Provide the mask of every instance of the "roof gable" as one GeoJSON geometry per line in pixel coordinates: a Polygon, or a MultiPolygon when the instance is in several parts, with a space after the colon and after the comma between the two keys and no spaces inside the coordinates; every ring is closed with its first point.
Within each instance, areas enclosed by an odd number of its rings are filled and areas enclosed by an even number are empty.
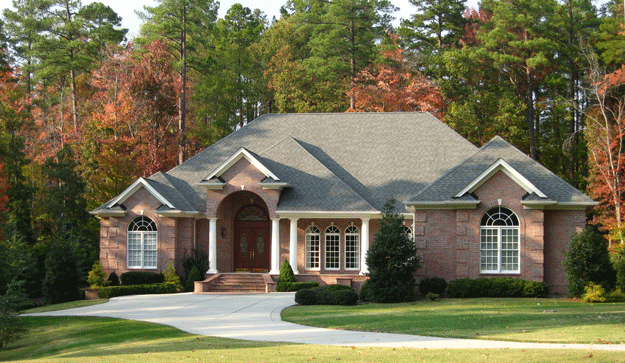
{"type": "Polygon", "coordinates": [[[135,182],[109,203],[109,206],[113,206],[121,204],[129,198],[138,190],[142,187],[146,189],[150,194],[160,202],[170,208],[175,209],[174,205],[169,201],[154,188],[147,180],[141,177],[135,181],[135,182]]]}
{"type": "Polygon", "coordinates": [[[231,155],[228,159],[223,162],[205,178],[201,181],[209,181],[214,178],[219,178],[224,173],[228,170],[240,160],[244,158],[260,171],[260,172],[264,174],[266,178],[270,178],[276,181],[281,180],[259,160],[254,154],[242,147],[238,151],[231,155]]]}
{"type": "Polygon", "coordinates": [[[547,198],[547,196],[525,177],[512,167],[503,159],[498,159],[498,160],[467,185],[467,186],[455,195],[454,198],[459,198],[468,193],[472,193],[499,171],[504,173],[514,181],[529,194],[533,193],[542,198],[547,198]]]}

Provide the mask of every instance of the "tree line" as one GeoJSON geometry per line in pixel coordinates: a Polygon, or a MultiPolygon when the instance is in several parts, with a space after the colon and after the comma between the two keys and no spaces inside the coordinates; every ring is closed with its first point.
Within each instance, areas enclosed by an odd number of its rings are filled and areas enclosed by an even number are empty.
{"type": "Polygon", "coordinates": [[[0,240],[0,290],[17,275],[24,279],[32,296],[43,295],[42,284],[59,251],[72,258],[82,279],[98,256],[98,222],[87,212],[120,193],[138,177],[165,171],[267,112],[430,112],[478,146],[499,134],[558,175],[602,202],[592,217],[616,240],[622,239],[623,159],[625,51],[623,2],[612,0],[599,9],[589,0],[483,0],[477,8],[468,8],[463,0],[412,0],[411,14],[397,25],[390,16],[396,9],[389,0],[286,0],[279,18],[269,19],[262,11],[235,4],[219,19],[217,0],[161,0],[141,11],[141,33],[130,40],[118,14],[102,3],[83,4],[78,0],[14,0],[12,8],[4,9],[0,31],[0,202],[2,234],[0,240]]]}

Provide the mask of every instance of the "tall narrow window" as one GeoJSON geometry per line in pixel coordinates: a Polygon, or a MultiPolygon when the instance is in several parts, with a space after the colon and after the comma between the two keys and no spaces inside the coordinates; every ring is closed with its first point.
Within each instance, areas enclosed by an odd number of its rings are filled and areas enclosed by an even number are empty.
{"type": "Polygon", "coordinates": [[[515,213],[508,208],[500,207],[495,207],[487,212],[482,218],[480,229],[480,273],[520,273],[520,267],[519,220],[515,213]]]}
{"type": "Polygon", "coordinates": [[[345,235],[345,270],[360,270],[360,230],[356,226],[352,225],[346,228],[345,235]]]}
{"type": "Polygon", "coordinates": [[[320,268],[320,230],[315,226],[311,226],[306,229],[305,236],[305,261],[306,269],[311,270],[315,270],[320,268]]]}
{"type": "Polygon", "coordinates": [[[340,269],[340,230],[336,226],[332,225],[326,229],[325,234],[325,269],[330,270],[336,270],[340,269]]]}
{"type": "Polygon", "coordinates": [[[132,220],[129,224],[127,234],[127,267],[131,268],[157,269],[157,246],[158,237],[156,224],[149,218],[141,216],[132,220]]]}

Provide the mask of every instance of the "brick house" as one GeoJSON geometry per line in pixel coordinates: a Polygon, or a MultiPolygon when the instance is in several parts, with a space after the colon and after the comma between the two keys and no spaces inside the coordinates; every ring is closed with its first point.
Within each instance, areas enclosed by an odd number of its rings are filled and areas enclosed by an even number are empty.
{"type": "Polygon", "coordinates": [[[585,210],[597,203],[499,137],[478,148],[428,113],[348,113],[344,114],[269,114],[260,117],[170,171],[139,179],[118,196],[91,212],[101,219],[100,258],[105,271],[121,273],[131,270],[162,271],[171,260],[181,272],[180,260],[195,247],[208,252],[210,268],[206,273],[209,279],[231,272],[265,272],[265,281],[275,281],[282,261],[288,260],[300,281],[317,280],[321,282],[350,284],[358,289],[367,271],[366,252],[379,225],[383,205],[391,197],[397,200],[396,212],[404,214],[406,232],[411,234],[424,261],[417,277],[440,276],[446,279],[509,276],[547,282],[555,293],[565,293],[566,278],[561,263],[571,235],[586,226],[585,210]]]}

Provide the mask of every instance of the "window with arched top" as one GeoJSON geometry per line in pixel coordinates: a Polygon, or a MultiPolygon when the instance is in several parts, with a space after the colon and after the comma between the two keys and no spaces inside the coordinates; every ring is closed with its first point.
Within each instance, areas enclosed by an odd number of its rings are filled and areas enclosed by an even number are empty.
{"type": "Polygon", "coordinates": [[[357,226],[352,225],[347,227],[345,231],[345,270],[360,270],[360,231],[357,226]]]}
{"type": "Polygon", "coordinates": [[[127,268],[157,269],[157,259],[158,237],[157,226],[153,220],[144,216],[139,216],[131,221],[128,226],[127,235],[127,268]]]}
{"type": "Polygon", "coordinates": [[[519,219],[513,211],[504,207],[495,207],[486,212],[482,218],[480,225],[480,273],[520,273],[520,254],[519,219]]]}
{"type": "Polygon", "coordinates": [[[340,230],[334,224],[325,229],[325,270],[340,270],[340,230]]]}
{"type": "Polygon", "coordinates": [[[305,234],[305,265],[306,269],[311,270],[318,270],[320,267],[320,236],[321,234],[319,228],[313,225],[311,225],[306,229],[305,234]]]}
{"type": "Polygon", "coordinates": [[[237,216],[237,221],[265,221],[268,219],[266,214],[263,209],[257,206],[252,205],[246,207],[241,210],[237,216]]]}
{"type": "Polygon", "coordinates": [[[411,240],[413,238],[412,233],[412,232],[411,228],[405,225],[403,225],[402,228],[402,232],[408,236],[411,240]]]}

